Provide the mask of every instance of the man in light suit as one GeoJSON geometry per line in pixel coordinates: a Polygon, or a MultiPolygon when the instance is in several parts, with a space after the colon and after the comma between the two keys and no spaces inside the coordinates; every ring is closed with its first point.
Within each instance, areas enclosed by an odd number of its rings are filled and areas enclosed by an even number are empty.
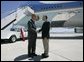
{"type": "Polygon", "coordinates": [[[41,32],[42,30],[42,36],[44,49],[44,53],[42,54],[42,58],[47,58],[49,55],[49,37],[50,37],[49,33],[50,27],[50,22],[46,19],[49,18],[45,15],[44,17],[43,15],[43,21],[45,21],[42,26],[42,28],[37,32],[41,32]]]}

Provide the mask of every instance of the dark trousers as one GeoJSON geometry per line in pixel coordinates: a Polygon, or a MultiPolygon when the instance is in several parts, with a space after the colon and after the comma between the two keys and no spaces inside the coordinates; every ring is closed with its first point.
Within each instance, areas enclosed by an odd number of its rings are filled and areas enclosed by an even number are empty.
{"type": "Polygon", "coordinates": [[[28,54],[35,53],[36,47],[36,38],[29,38],[28,45],[28,54]]]}

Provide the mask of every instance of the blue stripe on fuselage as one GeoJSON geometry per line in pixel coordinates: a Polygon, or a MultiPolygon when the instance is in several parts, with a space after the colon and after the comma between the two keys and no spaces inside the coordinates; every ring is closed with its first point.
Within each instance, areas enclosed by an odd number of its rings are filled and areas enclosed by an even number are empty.
{"type": "Polygon", "coordinates": [[[42,4],[44,3],[40,4],[30,4],[29,7],[31,7],[35,12],[39,12],[43,11],[52,10],[64,9],[73,8],[83,7],[83,1],[78,1],[74,2],[70,2],[66,3],[52,4],[42,4]]]}

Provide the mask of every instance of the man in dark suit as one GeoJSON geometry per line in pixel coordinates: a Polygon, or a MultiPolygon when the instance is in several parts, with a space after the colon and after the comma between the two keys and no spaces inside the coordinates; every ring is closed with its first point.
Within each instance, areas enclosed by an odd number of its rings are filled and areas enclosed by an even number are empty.
{"type": "Polygon", "coordinates": [[[50,22],[47,21],[48,16],[47,18],[46,14],[44,17],[43,15],[43,21],[45,21],[42,26],[42,27],[38,32],[42,31],[42,36],[44,49],[44,53],[42,54],[42,58],[46,58],[50,55],[48,55],[49,51],[49,39],[50,35],[49,34],[50,26],[50,22]]]}
{"type": "Polygon", "coordinates": [[[28,24],[28,55],[29,57],[36,56],[38,55],[36,53],[35,55],[36,45],[36,41],[37,35],[35,22],[36,20],[36,15],[34,14],[32,14],[32,19],[30,19],[30,22],[29,20],[27,26],[28,24]]]}

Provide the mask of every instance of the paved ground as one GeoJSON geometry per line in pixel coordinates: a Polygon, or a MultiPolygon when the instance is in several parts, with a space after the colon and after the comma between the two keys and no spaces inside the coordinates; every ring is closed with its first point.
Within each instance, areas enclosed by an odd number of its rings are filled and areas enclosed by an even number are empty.
{"type": "Polygon", "coordinates": [[[37,57],[32,58],[28,58],[27,55],[27,48],[28,44],[27,39],[25,42],[21,41],[18,41],[14,43],[9,43],[5,42],[7,43],[2,43],[1,46],[1,61],[83,61],[83,39],[50,39],[49,42],[49,57],[44,59],[41,59],[41,55],[43,52],[43,46],[42,39],[37,39],[36,52],[38,55],[37,57]]]}

